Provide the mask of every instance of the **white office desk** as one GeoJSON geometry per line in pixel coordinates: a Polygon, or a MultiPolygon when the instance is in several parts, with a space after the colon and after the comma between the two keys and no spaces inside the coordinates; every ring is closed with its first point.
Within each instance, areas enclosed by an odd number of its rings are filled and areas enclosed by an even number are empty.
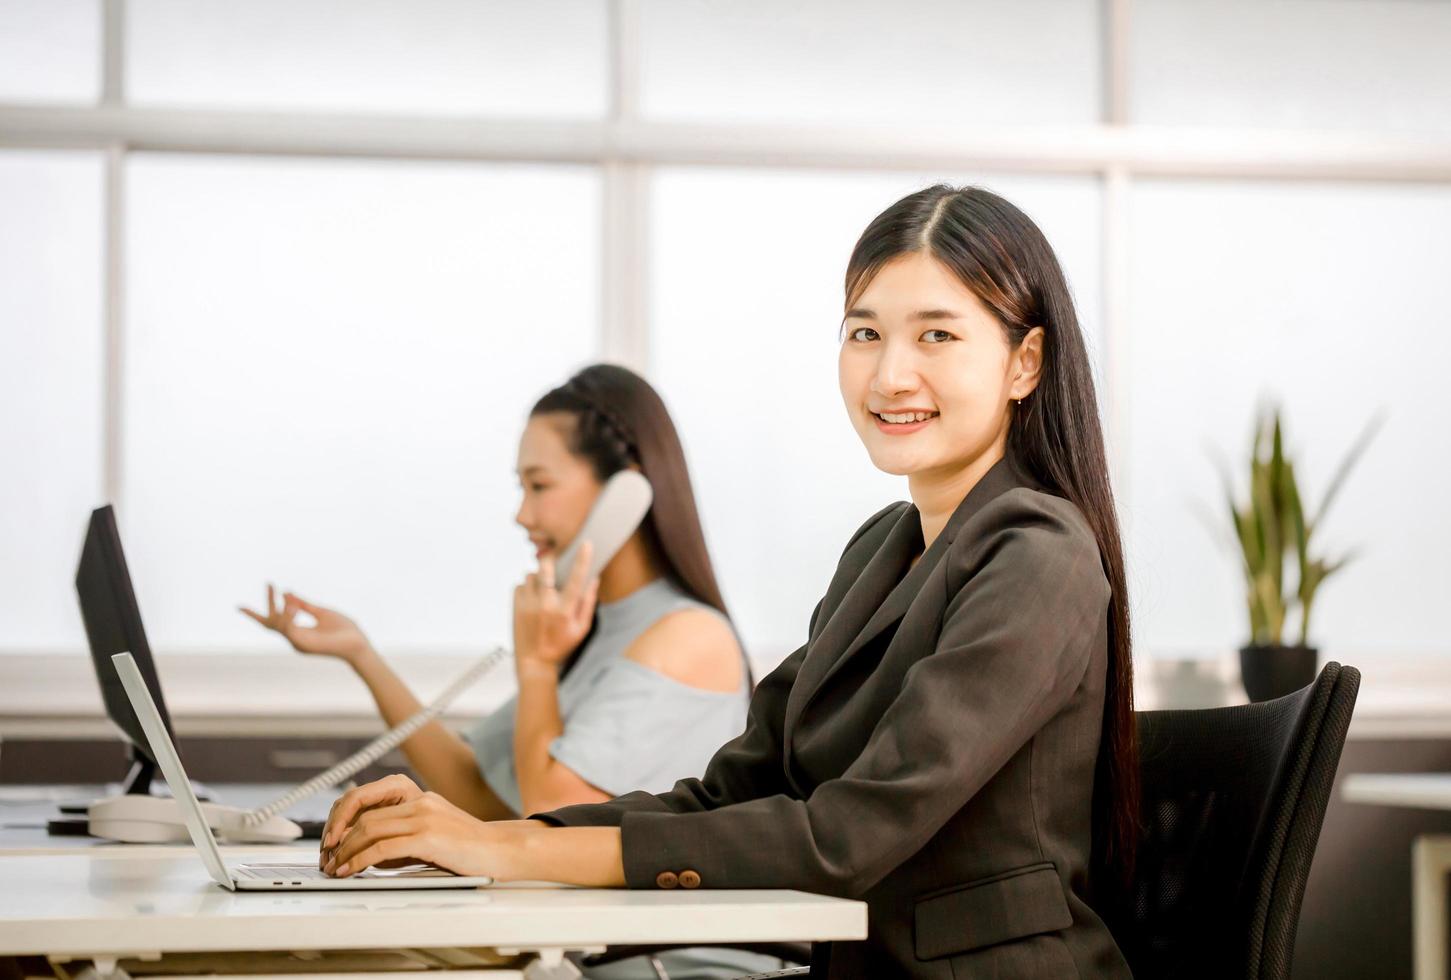
{"type": "MultiPolygon", "coordinates": [[[[1448,975],[1448,934],[1451,930],[1451,908],[1447,899],[1448,877],[1451,873],[1451,836],[1425,835],[1416,838],[1413,845],[1413,959],[1415,980],[1444,980],[1448,975]]],[[[1427,809],[1451,810],[1451,773],[1358,773],[1345,776],[1340,793],[1348,802],[1427,809]]]]}
{"type": "MultiPolygon", "coordinates": [[[[191,848],[107,848],[66,855],[0,856],[0,955],[40,955],[95,959],[105,972],[114,960],[179,952],[391,948],[484,947],[535,954],[550,963],[566,952],[623,944],[864,939],[867,932],[864,903],[787,891],[645,891],[581,889],[542,885],[505,885],[479,890],[234,893],[214,885],[191,848]]],[[[309,860],[316,852],[278,847],[267,852],[269,858],[309,860]]]]}

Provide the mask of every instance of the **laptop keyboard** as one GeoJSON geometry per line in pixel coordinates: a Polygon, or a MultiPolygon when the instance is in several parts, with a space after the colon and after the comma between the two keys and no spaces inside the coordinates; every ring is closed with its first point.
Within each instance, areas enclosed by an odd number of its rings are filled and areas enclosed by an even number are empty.
{"type": "Polygon", "coordinates": [[[235,866],[231,870],[240,877],[262,880],[285,879],[327,879],[331,877],[315,866],[307,865],[241,865],[235,866]]]}

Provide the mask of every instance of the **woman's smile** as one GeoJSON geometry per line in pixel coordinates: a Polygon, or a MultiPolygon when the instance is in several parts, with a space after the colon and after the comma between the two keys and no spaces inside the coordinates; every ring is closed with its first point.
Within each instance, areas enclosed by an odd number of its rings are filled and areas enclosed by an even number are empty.
{"type": "Polygon", "coordinates": [[[877,427],[881,432],[891,435],[905,435],[919,431],[938,418],[940,413],[931,410],[917,409],[905,409],[896,411],[869,412],[873,417],[877,427]]]}

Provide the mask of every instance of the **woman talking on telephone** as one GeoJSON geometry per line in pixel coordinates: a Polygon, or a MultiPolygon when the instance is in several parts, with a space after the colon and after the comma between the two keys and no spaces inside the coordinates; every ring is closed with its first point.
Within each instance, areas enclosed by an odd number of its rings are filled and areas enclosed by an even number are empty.
{"type": "MultiPolygon", "coordinates": [[[[518,446],[518,474],[524,494],[516,518],[535,547],[540,568],[515,589],[513,604],[514,660],[520,693],[479,725],[466,742],[435,720],[401,746],[413,770],[431,790],[480,820],[498,820],[572,804],[601,801],[642,786],[666,790],[682,775],[701,773],[716,748],[743,728],[750,680],[744,657],[727,615],[704,540],[679,437],[660,397],[646,381],[621,366],[599,365],[585,369],[535,403],[518,446]],[[625,469],[639,470],[651,484],[654,501],[643,523],[605,564],[596,582],[586,581],[593,543],[583,542],[571,581],[554,582],[554,563],[580,530],[609,477],[625,469]]],[[[334,656],[348,664],[369,688],[387,725],[394,726],[420,710],[419,702],[351,619],[289,593],[280,602],[269,585],[267,612],[241,611],[286,638],[299,652],[334,656]],[[297,622],[299,611],[316,620],[311,627],[297,622]]]]}
{"type": "Polygon", "coordinates": [[[912,502],[892,504],[867,520],[847,543],[801,647],[756,687],[745,731],[718,751],[701,778],[681,780],[669,793],[636,792],[606,803],[565,808],[521,821],[481,824],[397,776],[356,788],[336,802],[322,840],[325,868],[338,876],[405,855],[466,873],[605,886],[793,889],[859,898],[868,903],[868,939],[815,946],[811,974],[831,978],[1128,978],[1129,970],[1102,917],[1131,875],[1137,806],[1130,647],[1123,557],[1089,362],[1066,281],[1050,245],[1026,214],[985,189],[936,186],[895,202],[866,228],[848,262],[838,367],[846,413],[876,467],[906,477],[912,502]]]}

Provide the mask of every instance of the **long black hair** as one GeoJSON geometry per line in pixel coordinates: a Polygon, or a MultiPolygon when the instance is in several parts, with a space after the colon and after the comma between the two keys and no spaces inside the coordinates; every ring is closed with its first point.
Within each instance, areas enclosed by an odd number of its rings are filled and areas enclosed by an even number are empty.
{"type": "Polygon", "coordinates": [[[660,396],[644,378],[618,365],[598,364],[579,371],[564,384],[546,393],[531,409],[531,417],[557,413],[572,416],[573,423],[566,440],[572,453],[589,462],[597,479],[602,482],[626,468],[636,467],[651,484],[654,499],[642,527],[652,558],[659,562],[672,580],[692,597],[729,617],[707,549],[682,446],[676,428],[660,396]]]}
{"type": "Polygon", "coordinates": [[[844,281],[849,309],[881,268],[890,260],[909,253],[926,253],[945,265],[996,316],[1013,350],[1035,326],[1044,330],[1042,374],[1034,392],[1011,410],[1007,449],[1039,484],[1076,505],[1095,533],[1104,572],[1110,584],[1109,655],[1102,728],[1093,799],[1094,863],[1102,896],[1110,905],[1122,900],[1130,882],[1138,833],[1139,773],[1133,701],[1131,641],[1123,551],[1088,355],[1066,279],[1049,243],[1031,219],[1008,201],[982,188],[936,185],[910,195],[893,204],[870,224],[853,249],[844,281]]]}

